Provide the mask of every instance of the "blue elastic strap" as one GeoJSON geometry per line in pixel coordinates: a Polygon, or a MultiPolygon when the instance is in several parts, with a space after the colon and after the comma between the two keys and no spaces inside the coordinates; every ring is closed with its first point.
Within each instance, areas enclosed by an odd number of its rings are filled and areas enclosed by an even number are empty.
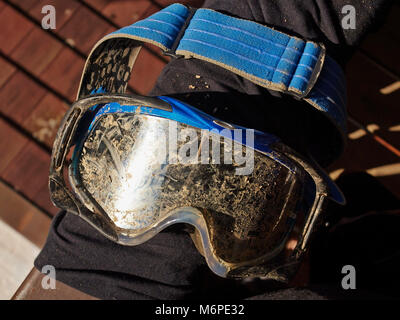
{"type": "Polygon", "coordinates": [[[174,4],[147,18],[112,33],[102,39],[93,50],[104,41],[115,38],[127,38],[143,42],[151,43],[174,55],[203,60],[223,67],[259,85],[269,89],[289,94],[299,99],[303,99],[322,112],[334,123],[344,137],[346,130],[346,90],[344,73],[341,68],[333,59],[326,55],[324,45],[296,38],[251,21],[231,17],[209,9],[199,9],[193,12],[181,4],[174,4]]]}

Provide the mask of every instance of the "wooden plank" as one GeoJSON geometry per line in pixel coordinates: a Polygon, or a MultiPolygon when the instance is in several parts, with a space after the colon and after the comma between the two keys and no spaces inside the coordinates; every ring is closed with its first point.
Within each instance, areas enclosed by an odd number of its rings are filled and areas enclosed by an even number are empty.
{"type": "Polygon", "coordinates": [[[11,55],[11,58],[16,61],[36,76],[40,74],[55,58],[64,45],[49,34],[49,33],[37,27],[15,48],[11,55]]]}
{"type": "Polygon", "coordinates": [[[16,70],[16,68],[12,65],[2,58],[0,58],[0,71],[1,69],[0,78],[0,88],[5,84],[7,80],[9,80],[16,70]]]}
{"type": "Polygon", "coordinates": [[[3,53],[7,54],[11,53],[14,49],[26,36],[33,28],[33,24],[27,19],[11,7],[7,5],[0,13],[0,49],[3,53]]]}
{"type": "Polygon", "coordinates": [[[51,148],[53,144],[59,125],[64,115],[68,108],[68,105],[57,97],[50,93],[47,93],[43,98],[22,125],[39,141],[42,142],[51,148]]]}
{"type": "Polygon", "coordinates": [[[6,150],[6,152],[3,151],[0,157],[0,176],[3,171],[10,163],[21,150],[25,147],[29,140],[21,134],[8,124],[2,119],[0,119],[0,150],[6,150]]]}
{"type": "Polygon", "coordinates": [[[9,225],[38,247],[41,248],[45,243],[50,226],[50,219],[45,214],[6,185],[0,181],[0,218],[9,225]]]}
{"type": "Polygon", "coordinates": [[[26,11],[28,11],[40,1],[38,0],[11,0],[9,1],[13,3],[22,9],[26,11]]]}
{"type": "Polygon", "coordinates": [[[388,129],[399,124],[399,113],[400,89],[389,94],[382,94],[381,89],[395,82],[395,78],[391,77],[362,55],[357,52],[349,63],[346,70],[348,85],[348,111],[353,115],[364,125],[375,124],[379,128],[375,133],[379,135],[392,144],[399,147],[400,145],[400,136],[399,132],[393,132],[388,129]]]}
{"type": "Polygon", "coordinates": [[[65,47],[61,52],[46,69],[40,76],[40,79],[46,83],[52,88],[66,97],[71,101],[75,100],[81,76],[85,61],[69,48],[65,47]]]}
{"type": "Polygon", "coordinates": [[[40,249],[4,222],[0,220],[0,271],[1,275],[0,280],[0,299],[10,299],[18,288],[20,284],[25,278],[33,266],[33,262],[40,249]]]}
{"type": "MultiPolygon", "coordinates": [[[[389,94],[383,94],[382,89],[395,82],[396,79],[383,70],[372,61],[360,53],[356,53],[348,64],[346,70],[348,97],[348,108],[349,112],[356,120],[395,147],[399,148],[400,144],[400,132],[391,129],[399,123],[398,110],[400,95],[400,90],[393,91],[389,94]]],[[[394,169],[396,163],[399,163],[399,158],[394,154],[376,141],[359,128],[349,123],[349,139],[344,153],[341,158],[328,169],[337,173],[344,169],[346,172],[361,171],[366,171],[376,175],[378,180],[382,182],[387,188],[400,197],[400,174],[394,169]],[[385,175],[375,174],[380,172],[379,168],[385,168],[385,175]]]]}
{"type": "Polygon", "coordinates": [[[38,84],[21,72],[17,72],[0,90],[0,111],[7,116],[16,122],[21,124],[30,114],[36,105],[42,98],[46,91],[38,84]]]}
{"type": "Polygon", "coordinates": [[[51,213],[55,214],[58,210],[52,205],[49,199],[48,184],[48,179],[50,160],[50,155],[42,149],[38,147],[36,143],[30,140],[26,145],[16,156],[3,171],[1,174],[2,178],[10,184],[17,190],[23,194],[29,199],[51,213]]]}
{"type": "Polygon", "coordinates": [[[61,29],[56,31],[61,37],[65,38],[68,43],[72,45],[77,47],[78,49],[86,54],[88,54],[96,42],[102,38],[112,26],[107,22],[99,17],[87,8],[82,6],[75,13],[72,17],[61,29]]]}
{"type": "Polygon", "coordinates": [[[153,13],[160,9],[151,4],[151,2],[147,0],[137,0],[133,2],[129,1],[116,1],[110,2],[103,8],[101,12],[115,23],[120,26],[126,26],[131,24],[148,16],[152,10],[153,13]]]}
{"type": "Polygon", "coordinates": [[[55,289],[49,290],[43,289],[41,284],[43,280],[44,274],[37,270],[38,269],[33,268],[12,298],[12,300],[98,300],[97,298],[93,297],[82,292],[63,283],[56,280],[55,289]]]}
{"type": "Polygon", "coordinates": [[[97,10],[100,11],[109,3],[109,0],[84,0],[88,5],[97,10]]]}
{"type": "MultiPolygon", "coordinates": [[[[367,135],[360,135],[348,140],[345,151],[341,157],[326,170],[331,173],[337,171],[333,176],[337,176],[341,171],[350,172],[359,172],[366,171],[372,173],[374,172],[373,168],[378,168],[399,163],[399,158],[367,135]]],[[[392,192],[400,198],[400,174],[394,170],[392,172],[388,172],[384,175],[377,175],[376,178],[392,192]]],[[[359,129],[358,128],[350,124],[349,125],[349,135],[359,129]]]]}

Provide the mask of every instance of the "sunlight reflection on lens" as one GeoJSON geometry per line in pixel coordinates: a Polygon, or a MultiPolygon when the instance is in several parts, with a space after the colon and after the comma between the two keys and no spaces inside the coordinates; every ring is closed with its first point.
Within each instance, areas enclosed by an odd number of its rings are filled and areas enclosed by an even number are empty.
{"type": "Polygon", "coordinates": [[[142,118],[141,126],[135,144],[131,150],[124,167],[126,168],[121,188],[118,192],[119,196],[115,204],[117,221],[121,222],[125,221],[124,225],[117,225],[120,227],[128,227],[132,228],[132,223],[137,221],[137,228],[142,228],[152,223],[155,211],[153,207],[161,191],[161,187],[164,180],[164,176],[166,169],[165,162],[166,164],[166,135],[168,123],[157,118],[152,118],[142,118]]]}

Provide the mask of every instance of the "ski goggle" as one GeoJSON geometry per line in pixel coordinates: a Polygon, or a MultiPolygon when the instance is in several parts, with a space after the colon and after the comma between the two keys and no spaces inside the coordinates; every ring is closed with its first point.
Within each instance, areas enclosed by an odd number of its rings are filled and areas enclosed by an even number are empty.
{"type": "Polygon", "coordinates": [[[272,135],[226,123],[170,97],[146,97],[116,94],[96,94],[76,101],[65,116],[56,137],[52,154],[49,183],[51,199],[56,206],[78,215],[111,240],[124,245],[139,245],[169,226],[180,222],[189,226],[187,230],[213,272],[223,277],[287,277],[306,249],[311,234],[323,220],[322,211],[329,200],[344,204],[344,198],[332,180],[316,164],[310,164],[272,135]],[[297,246],[289,255],[284,251],[288,240],[295,238],[297,246]]]}

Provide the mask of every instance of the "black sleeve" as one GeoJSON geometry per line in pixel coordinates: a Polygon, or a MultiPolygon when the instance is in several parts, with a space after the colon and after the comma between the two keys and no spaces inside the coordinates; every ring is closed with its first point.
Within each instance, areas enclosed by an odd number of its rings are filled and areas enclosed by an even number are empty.
{"type": "MultiPolygon", "coordinates": [[[[250,294],[240,282],[221,279],[210,272],[203,258],[196,250],[189,236],[178,227],[170,228],[142,245],[131,247],[124,247],[107,240],[80,218],[62,211],[55,217],[45,246],[35,261],[35,266],[40,270],[43,265],[52,264],[56,269],[57,279],[88,294],[105,299],[169,299],[227,297],[244,298],[250,294]]],[[[314,118],[312,109],[290,98],[279,97],[227,71],[200,61],[178,59],[170,62],[163,71],[152,93],[156,95],[166,94],[175,96],[224,120],[277,134],[287,143],[302,153],[311,147],[326,156],[331,151],[322,149],[328,142],[329,128],[324,136],[324,142],[312,140],[306,128],[314,118]]],[[[348,58],[353,45],[357,44],[371,26],[378,21],[387,2],[382,0],[370,1],[364,6],[365,1],[345,0],[330,1],[322,0],[280,0],[249,0],[245,1],[207,0],[204,6],[243,18],[252,20],[272,26],[285,32],[325,43],[329,53],[343,65],[348,58]],[[357,13],[357,30],[344,31],[340,26],[341,7],[345,4],[353,4],[357,13]]]]}

